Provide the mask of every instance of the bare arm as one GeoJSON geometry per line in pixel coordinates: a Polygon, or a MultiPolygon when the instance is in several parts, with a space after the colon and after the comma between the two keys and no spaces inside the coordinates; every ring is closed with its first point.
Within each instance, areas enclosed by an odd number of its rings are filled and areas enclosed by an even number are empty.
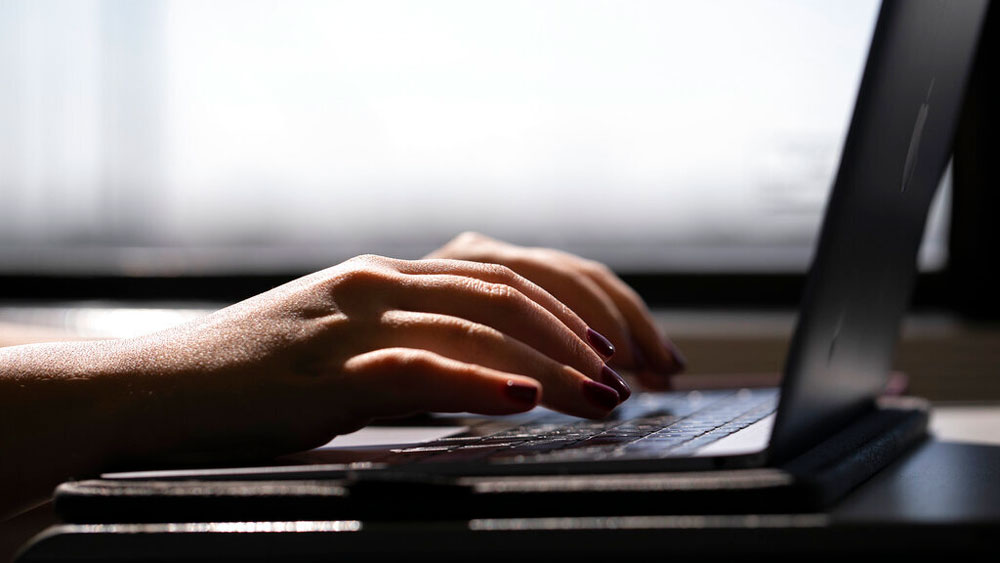
{"type": "Polygon", "coordinates": [[[129,390],[125,386],[127,355],[118,341],[97,341],[93,342],[60,342],[0,348],[0,449],[3,453],[0,469],[0,520],[28,508],[46,498],[56,484],[69,477],[90,475],[104,467],[114,458],[120,432],[127,426],[126,411],[130,404],[129,390]]]}
{"type": "MultiPolygon", "coordinates": [[[[235,461],[309,449],[366,424],[372,419],[424,411],[506,414],[528,410],[539,403],[574,416],[602,418],[630,395],[627,383],[607,364],[613,350],[582,316],[537,284],[506,267],[485,261],[442,259],[407,261],[366,255],[297,280],[179,327],[139,338],[85,342],[62,342],[0,348],[0,515],[8,516],[45,499],[56,484],[69,478],[84,478],[106,469],[150,467],[166,462],[235,461]]],[[[589,311],[593,305],[561,288],[561,292],[589,311]]],[[[627,322],[616,338],[627,338],[632,325],[627,322]]],[[[464,249],[452,244],[450,256],[460,256],[464,249]]],[[[677,363],[659,370],[661,374],[679,370],[677,363]]]]}

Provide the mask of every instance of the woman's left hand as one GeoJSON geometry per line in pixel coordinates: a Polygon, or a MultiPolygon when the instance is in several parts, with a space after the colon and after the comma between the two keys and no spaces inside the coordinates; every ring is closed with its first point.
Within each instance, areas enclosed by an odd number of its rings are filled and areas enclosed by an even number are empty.
{"type": "Polygon", "coordinates": [[[458,236],[426,258],[446,258],[500,264],[506,266],[545,289],[580,316],[585,322],[610,340],[616,350],[611,362],[612,367],[633,371],[644,386],[651,389],[670,389],[670,377],[684,369],[685,361],[675,346],[658,328],[642,298],[604,264],[554,249],[522,247],[499,241],[477,233],[467,232],[458,236]]]}

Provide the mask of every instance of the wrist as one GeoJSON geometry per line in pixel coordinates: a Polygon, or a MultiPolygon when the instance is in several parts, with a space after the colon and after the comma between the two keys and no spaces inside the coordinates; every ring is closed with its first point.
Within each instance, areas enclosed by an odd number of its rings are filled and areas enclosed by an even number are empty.
{"type": "Polygon", "coordinates": [[[71,477],[84,478],[106,469],[119,456],[121,429],[128,424],[123,418],[126,391],[122,384],[128,379],[122,372],[123,364],[119,341],[103,341],[46,343],[0,348],[0,426],[14,431],[5,432],[2,440],[6,462],[1,469],[11,472],[14,482],[53,484],[71,477]]]}

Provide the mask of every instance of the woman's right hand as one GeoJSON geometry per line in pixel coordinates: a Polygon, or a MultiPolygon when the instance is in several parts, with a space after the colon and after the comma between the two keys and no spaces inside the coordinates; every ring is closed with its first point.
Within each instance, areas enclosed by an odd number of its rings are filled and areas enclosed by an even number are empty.
{"type": "Polygon", "coordinates": [[[138,398],[169,421],[188,421],[192,433],[202,430],[199,451],[217,451],[224,445],[270,440],[268,451],[293,451],[318,446],[336,435],[355,430],[373,419],[426,411],[506,414],[525,411],[540,403],[555,410],[582,417],[603,418],[630,393],[623,379],[605,364],[614,349],[573,312],[546,291],[506,267],[484,263],[442,259],[408,261],[375,256],[360,256],[328,269],[309,275],[180,327],[137,340],[150,369],[160,370],[156,391],[138,398]],[[194,402],[211,408],[191,409],[194,402]]]}
{"type": "Polygon", "coordinates": [[[426,411],[504,414],[526,411],[539,403],[579,417],[602,418],[630,394],[626,383],[605,364],[613,348],[568,308],[541,288],[501,265],[445,259],[409,261],[363,255],[279,287],[180,326],[138,338],[76,342],[57,342],[0,348],[0,427],[18,431],[3,433],[0,445],[7,455],[0,467],[0,518],[44,499],[58,482],[111,469],[160,467],[174,463],[234,463],[310,449],[361,427],[373,419],[426,411]]]}

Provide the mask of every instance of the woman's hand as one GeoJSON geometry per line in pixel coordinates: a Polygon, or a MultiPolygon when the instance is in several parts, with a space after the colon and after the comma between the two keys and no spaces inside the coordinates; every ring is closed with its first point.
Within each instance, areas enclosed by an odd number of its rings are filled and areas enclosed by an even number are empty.
{"type": "Polygon", "coordinates": [[[607,267],[600,263],[553,249],[520,247],[499,241],[477,233],[463,233],[440,249],[430,254],[427,258],[449,258],[504,265],[542,287],[579,315],[586,324],[610,339],[616,351],[611,361],[611,366],[632,371],[646,387],[653,389],[669,389],[670,377],[684,369],[685,361],[673,343],[660,332],[642,299],[607,267]]]}
{"type": "Polygon", "coordinates": [[[162,451],[167,446],[217,452],[251,443],[264,446],[269,438],[274,451],[308,449],[378,418],[426,411],[504,414],[526,411],[539,403],[571,415],[601,419],[629,395],[628,384],[605,363],[614,350],[572,310],[537,285],[502,265],[445,259],[411,261],[363,255],[292,282],[177,328],[134,341],[131,354],[142,359],[132,371],[156,376],[135,377],[130,384],[144,391],[135,405],[181,428],[180,441],[172,438],[178,427],[157,428],[154,441],[145,430],[130,439],[130,443],[150,442],[162,451]]]}
{"type": "MultiPolygon", "coordinates": [[[[18,429],[0,434],[0,450],[6,453],[0,467],[0,517],[46,496],[59,481],[117,467],[148,467],[170,462],[234,462],[314,448],[340,434],[354,431],[375,418],[427,411],[503,414],[525,411],[540,403],[571,415],[598,418],[605,416],[630,394],[627,384],[605,363],[614,351],[610,343],[587,324],[591,323],[629,353],[633,336],[652,365],[676,369],[677,358],[664,349],[639,299],[605,269],[569,255],[517,248],[467,234],[441,251],[442,255],[463,254],[478,261],[435,259],[408,261],[365,255],[307,276],[178,327],[138,338],[84,342],[59,342],[0,348],[0,428],[18,429]],[[490,262],[504,262],[534,277],[545,289],[505,266],[490,262]]],[[[630,355],[619,365],[636,366],[630,355]]]]}

